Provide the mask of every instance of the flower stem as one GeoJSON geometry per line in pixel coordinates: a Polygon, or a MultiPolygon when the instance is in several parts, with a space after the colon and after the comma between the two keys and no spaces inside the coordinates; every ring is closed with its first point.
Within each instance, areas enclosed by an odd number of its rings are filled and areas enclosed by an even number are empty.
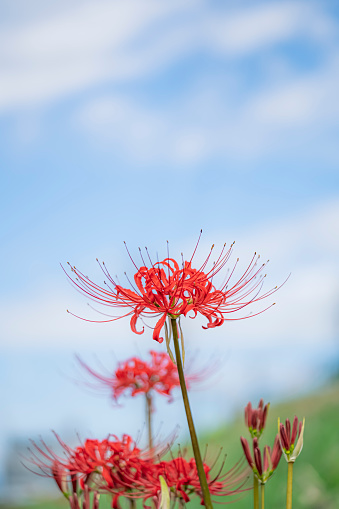
{"type": "Polygon", "coordinates": [[[254,509],[259,509],[259,484],[258,479],[254,474],[253,477],[253,493],[254,509]]]}
{"type": "Polygon", "coordinates": [[[189,430],[196,464],[204,502],[206,509],[211,509],[213,508],[209,490],[205,472],[204,469],[195,428],[189,402],[187,390],[184,375],[178,339],[178,334],[176,320],[175,318],[171,318],[171,323],[173,334],[173,339],[175,351],[177,367],[182,394],[189,430]]]}
{"type": "Polygon", "coordinates": [[[287,486],[287,492],[286,505],[286,509],[292,509],[292,488],[293,472],[293,468],[294,462],[288,462],[288,467],[287,486]]]}
{"type": "Polygon", "coordinates": [[[261,485],[261,509],[264,509],[265,505],[265,485],[263,482],[261,485]]]}
{"type": "Polygon", "coordinates": [[[146,400],[146,419],[148,431],[148,439],[149,449],[152,455],[153,446],[152,429],[152,396],[148,393],[145,394],[146,400]]]}

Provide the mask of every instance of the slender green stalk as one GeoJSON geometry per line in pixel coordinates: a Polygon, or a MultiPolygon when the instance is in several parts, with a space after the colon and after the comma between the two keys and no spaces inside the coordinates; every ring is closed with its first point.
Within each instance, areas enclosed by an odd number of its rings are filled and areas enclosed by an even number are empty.
{"type": "Polygon", "coordinates": [[[259,509],[259,482],[257,477],[253,473],[253,493],[254,509],[259,509]]]}
{"type": "Polygon", "coordinates": [[[287,492],[286,505],[286,509],[292,509],[292,490],[293,472],[293,468],[294,462],[288,462],[288,467],[287,486],[287,492]]]}
{"type": "Polygon", "coordinates": [[[149,450],[152,451],[153,449],[152,425],[152,396],[148,393],[145,394],[146,400],[146,419],[148,432],[148,436],[149,450]]]}
{"type": "Polygon", "coordinates": [[[265,505],[265,484],[263,483],[261,483],[261,509],[264,509],[265,505]]]}
{"type": "Polygon", "coordinates": [[[177,326],[175,318],[171,318],[171,323],[173,334],[173,338],[178,372],[181,390],[190,434],[196,464],[204,502],[206,509],[213,509],[210,494],[201,456],[197,437],[190,407],[186,385],[184,375],[178,338],[177,326]]]}

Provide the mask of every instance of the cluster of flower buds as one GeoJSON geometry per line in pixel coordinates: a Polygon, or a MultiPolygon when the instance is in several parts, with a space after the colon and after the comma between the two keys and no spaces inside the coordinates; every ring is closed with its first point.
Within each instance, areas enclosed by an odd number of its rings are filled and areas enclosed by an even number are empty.
{"type": "Polygon", "coordinates": [[[258,403],[258,408],[253,409],[250,401],[245,408],[245,423],[249,431],[253,441],[253,459],[251,454],[248,442],[244,437],[241,437],[241,442],[246,459],[254,474],[261,484],[265,484],[272,475],[279,463],[282,454],[278,434],[275,438],[274,444],[272,449],[266,445],[264,446],[262,455],[259,446],[259,439],[261,436],[265,427],[269,407],[269,403],[264,406],[264,402],[262,398],[258,403]]]}
{"type": "Polygon", "coordinates": [[[264,402],[262,398],[259,402],[257,410],[252,408],[251,402],[249,402],[245,408],[245,422],[248,428],[252,438],[256,437],[260,437],[264,429],[269,408],[270,404],[269,403],[264,406],[264,402]]]}
{"type": "MultiPolygon", "coordinates": [[[[197,495],[203,500],[197,468],[194,458],[187,460],[180,453],[179,457],[164,461],[159,460],[160,453],[156,455],[157,459],[147,451],[141,451],[130,436],[124,434],[121,441],[115,436],[110,436],[104,440],[86,440],[83,445],[73,448],[64,443],[59,436],[55,435],[64,452],[64,457],[57,456],[44,442],[40,445],[33,442],[34,449],[30,461],[45,475],[53,478],[60,490],[68,500],[71,509],[98,509],[98,493],[104,493],[113,495],[112,508],[119,508],[119,498],[123,496],[131,500],[142,499],[144,504],[147,500],[159,500],[165,482],[170,491],[171,502],[178,500],[184,503],[188,502],[193,495],[197,495]],[[95,494],[91,506],[89,495],[90,491],[95,494]]],[[[247,477],[246,471],[238,464],[229,471],[222,474],[222,468],[212,476],[210,466],[204,463],[204,468],[211,495],[218,496],[233,495],[244,491],[243,486],[247,477]]]]}
{"type": "Polygon", "coordinates": [[[295,415],[292,426],[289,419],[286,419],[285,425],[278,421],[278,433],[275,438],[272,450],[268,445],[264,446],[262,456],[259,446],[259,439],[265,427],[269,404],[264,405],[263,399],[261,399],[257,408],[253,409],[250,401],[245,408],[245,423],[249,431],[253,441],[253,458],[251,453],[248,441],[243,437],[241,437],[241,443],[248,463],[257,479],[263,484],[269,479],[278,465],[283,452],[287,462],[294,462],[302,450],[303,444],[303,436],[305,420],[299,422],[295,415]]]}
{"type": "Polygon", "coordinates": [[[299,422],[297,416],[295,416],[291,427],[290,419],[286,419],[284,426],[279,419],[278,426],[281,447],[287,462],[294,462],[301,452],[303,445],[303,437],[305,422],[305,418],[299,422]]]}
{"type": "Polygon", "coordinates": [[[245,438],[241,437],[241,441],[246,458],[255,475],[262,484],[266,483],[277,467],[282,454],[278,436],[276,436],[272,451],[269,446],[265,446],[263,456],[261,453],[259,446],[258,440],[255,436],[253,440],[253,459],[251,454],[249,444],[245,438]]]}

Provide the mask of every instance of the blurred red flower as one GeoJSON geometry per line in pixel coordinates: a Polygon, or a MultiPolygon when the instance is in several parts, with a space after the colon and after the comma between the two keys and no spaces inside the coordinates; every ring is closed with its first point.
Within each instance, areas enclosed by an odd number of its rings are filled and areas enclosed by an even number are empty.
{"type": "Polygon", "coordinates": [[[171,398],[173,389],[180,386],[178,374],[176,366],[167,354],[162,352],[160,353],[154,351],[150,351],[151,358],[149,362],[144,361],[137,357],[133,357],[123,362],[119,362],[117,368],[112,376],[101,374],[91,368],[78,358],[80,363],[91,376],[98,380],[100,384],[110,389],[114,400],[116,400],[123,394],[127,394],[133,397],[139,394],[147,394],[153,391],[171,398]]]}
{"type": "MultiPolygon", "coordinates": [[[[59,436],[55,435],[62,448],[63,456],[56,454],[44,441],[39,445],[32,441],[34,449],[30,451],[32,455],[29,462],[39,468],[43,475],[53,478],[60,490],[70,502],[71,509],[88,509],[89,492],[112,494],[112,508],[119,508],[119,500],[121,496],[131,499],[142,499],[144,504],[149,499],[158,500],[161,489],[159,476],[163,477],[171,493],[173,499],[188,502],[192,495],[198,495],[203,500],[196,464],[193,458],[187,460],[181,456],[165,461],[161,461],[160,457],[163,451],[153,456],[141,451],[129,435],[124,435],[120,441],[116,436],[110,436],[103,441],[86,439],[83,445],[73,448],[64,443],[59,436]]],[[[215,466],[216,460],[211,468],[204,462],[204,468],[211,494],[217,496],[234,495],[246,490],[244,486],[247,480],[247,472],[239,462],[226,473],[222,473],[225,460],[212,476],[212,470],[215,466]]],[[[97,509],[98,505],[97,495],[94,495],[93,509],[97,509]]]]}
{"type": "Polygon", "coordinates": [[[101,489],[103,484],[121,489],[130,484],[130,478],[136,475],[141,469],[143,464],[149,462],[147,455],[141,451],[131,437],[126,434],[120,439],[112,434],[107,439],[101,440],[86,439],[83,445],[71,449],[56,433],[55,435],[63,451],[63,457],[56,454],[45,442],[41,441],[41,446],[32,441],[34,449],[30,451],[32,455],[29,459],[30,463],[38,467],[42,474],[53,478],[60,490],[67,498],[71,495],[77,494],[79,488],[83,491],[87,487],[94,486],[97,490],[101,489]]]}
{"type": "Polygon", "coordinates": [[[261,292],[264,277],[261,273],[266,263],[257,266],[260,256],[255,253],[248,267],[239,279],[230,283],[239,259],[225,279],[217,289],[214,283],[214,279],[225,266],[231,255],[233,244],[226,251],[226,243],[217,259],[208,267],[214,247],[213,245],[204,263],[197,269],[191,267],[198,243],[189,261],[182,261],[181,266],[175,259],[168,257],[158,263],[153,263],[146,250],[151,267],[147,266],[139,248],[142,264],[140,269],[130,256],[136,270],[134,277],[134,284],[127,278],[131,288],[127,288],[119,284],[117,279],[113,278],[106,267],[105,263],[99,264],[107,279],[104,287],[97,285],[74,266],[69,265],[72,275],[67,275],[77,289],[88,298],[108,307],[126,309],[127,312],[119,316],[113,316],[106,320],[94,320],[98,322],[108,322],[127,316],[131,316],[130,324],[133,332],[141,335],[144,331],[144,326],[140,331],[136,328],[138,319],[144,317],[159,317],[153,332],[153,339],[162,342],[161,331],[165,324],[167,317],[176,319],[182,315],[194,318],[199,313],[208,319],[207,328],[211,328],[222,325],[225,320],[243,319],[260,314],[263,310],[250,315],[228,318],[228,314],[240,311],[248,305],[266,298],[276,291],[277,287],[263,294],[261,292]]]}
{"type": "MultiPolygon", "coordinates": [[[[203,503],[203,498],[195,460],[192,458],[187,460],[181,456],[172,460],[149,463],[143,469],[142,476],[133,478],[133,485],[134,489],[127,494],[131,498],[138,498],[143,499],[143,505],[149,499],[157,500],[161,489],[160,475],[165,481],[167,486],[170,490],[172,499],[179,500],[184,503],[189,502],[192,496],[196,495],[201,498],[201,503],[203,503]]],[[[222,475],[224,461],[216,474],[211,475],[211,469],[205,462],[203,465],[211,495],[218,496],[222,496],[235,495],[247,490],[244,486],[248,478],[248,473],[239,463],[227,472],[222,475]]],[[[117,496],[121,495],[116,488],[107,487],[107,491],[116,495],[113,507],[118,507],[117,502],[117,496]]]]}

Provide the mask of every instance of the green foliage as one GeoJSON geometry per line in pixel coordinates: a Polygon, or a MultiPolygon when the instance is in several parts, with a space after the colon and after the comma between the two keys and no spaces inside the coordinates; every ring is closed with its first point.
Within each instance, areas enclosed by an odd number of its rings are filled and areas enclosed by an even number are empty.
{"type": "MultiPolygon", "coordinates": [[[[292,420],[295,414],[301,419],[305,416],[306,420],[303,451],[297,459],[294,467],[293,490],[293,509],[338,509],[339,488],[339,382],[335,382],[332,386],[324,388],[320,391],[301,399],[284,403],[276,406],[272,403],[269,412],[267,426],[260,440],[262,444],[273,445],[274,438],[277,432],[277,420],[279,416],[283,422],[288,416],[292,420]]],[[[199,439],[201,444],[208,443],[207,461],[211,462],[218,452],[221,445],[227,454],[225,469],[230,469],[238,459],[242,458],[243,454],[240,442],[241,434],[250,440],[242,415],[232,424],[219,429],[199,439]]],[[[276,472],[268,482],[266,487],[265,504],[267,508],[281,508],[285,507],[287,469],[287,462],[282,458],[276,472]]],[[[12,509],[68,509],[66,500],[52,502],[47,501],[18,507],[12,509]]],[[[253,507],[252,491],[248,491],[241,496],[225,498],[225,502],[235,502],[236,509],[249,509],[253,507]]],[[[189,505],[190,509],[201,508],[199,499],[194,499],[189,505]]],[[[110,508],[109,501],[102,498],[100,504],[100,509],[106,509],[110,508]]],[[[128,504],[122,504],[125,509],[129,508],[128,504]]]]}

